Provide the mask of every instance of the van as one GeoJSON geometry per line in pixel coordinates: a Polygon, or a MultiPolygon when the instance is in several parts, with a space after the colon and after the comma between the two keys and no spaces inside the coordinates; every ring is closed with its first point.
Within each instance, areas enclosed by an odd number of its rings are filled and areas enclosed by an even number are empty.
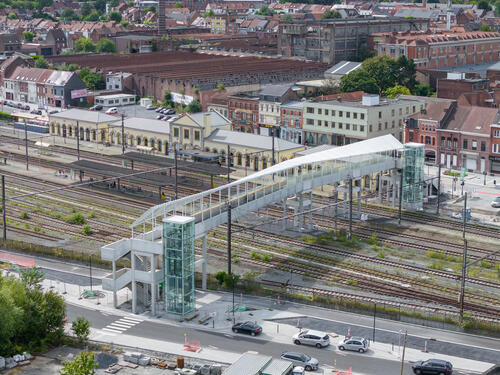
{"type": "Polygon", "coordinates": [[[300,344],[315,346],[318,348],[328,347],[330,343],[329,336],[324,332],[312,330],[303,330],[293,336],[293,343],[297,345],[302,345],[300,344]]]}

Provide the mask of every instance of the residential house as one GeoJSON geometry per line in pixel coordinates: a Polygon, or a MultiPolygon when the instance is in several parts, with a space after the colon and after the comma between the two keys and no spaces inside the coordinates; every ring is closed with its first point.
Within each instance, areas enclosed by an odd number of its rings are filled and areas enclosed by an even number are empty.
{"type": "Polygon", "coordinates": [[[241,93],[239,94],[231,95],[228,97],[229,101],[228,108],[229,120],[232,122],[233,130],[251,133],[258,134],[259,124],[259,104],[260,96],[246,93],[241,93]]]}
{"type": "Polygon", "coordinates": [[[491,152],[489,156],[490,166],[490,170],[489,168],[490,173],[500,174],[500,124],[496,123],[490,125],[490,134],[491,152]]]}
{"type": "Polygon", "coordinates": [[[20,51],[22,43],[17,34],[11,33],[3,33],[1,34],[0,35],[0,52],[20,51]]]}
{"type": "Polygon", "coordinates": [[[45,37],[45,44],[49,45],[53,45],[55,48],[55,54],[59,55],[60,53],[68,47],[67,45],[67,41],[66,36],[63,30],[56,28],[55,28],[48,31],[45,37]]]}
{"type": "Polygon", "coordinates": [[[260,134],[270,135],[272,131],[274,135],[279,137],[281,119],[280,104],[299,99],[296,93],[292,88],[294,84],[273,84],[271,85],[266,85],[262,86],[258,93],[259,97],[259,122],[260,134]],[[263,130],[268,127],[268,132],[263,130]]]}
{"type": "Polygon", "coordinates": [[[120,72],[118,73],[109,73],[106,77],[106,90],[114,90],[122,92],[123,91],[129,91],[133,84],[133,78],[132,73],[120,72]]]}
{"type": "Polygon", "coordinates": [[[283,103],[280,107],[281,125],[280,138],[295,143],[299,144],[303,144],[303,136],[302,132],[303,124],[303,111],[305,102],[301,101],[283,103]]]}

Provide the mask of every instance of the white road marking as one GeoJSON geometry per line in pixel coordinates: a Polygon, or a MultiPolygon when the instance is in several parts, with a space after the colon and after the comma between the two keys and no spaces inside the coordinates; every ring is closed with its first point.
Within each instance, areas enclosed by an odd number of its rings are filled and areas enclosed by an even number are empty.
{"type": "Polygon", "coordinates": [[[123,333],[120,331],[108,328],[102,328],[103,332],[104,331],[115,333],[123,333]]]}

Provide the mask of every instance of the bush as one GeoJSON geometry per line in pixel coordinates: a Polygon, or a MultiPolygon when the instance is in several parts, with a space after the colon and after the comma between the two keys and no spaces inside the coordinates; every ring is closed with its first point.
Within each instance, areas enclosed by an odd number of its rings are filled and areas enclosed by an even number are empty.
{"type": "Polygon", "coordinates": [[[96,218],[97,217],[94,211],[93,210],[89,213],[88,217],[89,219],[94,218],[96,218]]]}
{"type": "Polygon", "coordinates": [[[26,220],[30,219],[30,218],[27,212],[23,211],[20,215],[20,219],[26,220]]]}
{"type": "Polygon", "coordinates": [[[81,231],[81,234],[88,236],[92,234],[93,234],[93,232],[91,228],[88,224],[84,224],[81,231]]]}
{"type": "Polygon", "coordinates": [[[88,337],[90,333],[90,322],[86,319],[83,317],[77,317],[77,319],[72,322],[72,330],[75,335],[81,343],[85,343],[88,341],[88,337]]]}
{"type": "Polygon", "coordinates": [[[75,212],[65,218],[64,221],[65,221],[70,224],[77,225],[82,225],[86,224],[86,220],[83,214],[76,212],[75,212]]]}

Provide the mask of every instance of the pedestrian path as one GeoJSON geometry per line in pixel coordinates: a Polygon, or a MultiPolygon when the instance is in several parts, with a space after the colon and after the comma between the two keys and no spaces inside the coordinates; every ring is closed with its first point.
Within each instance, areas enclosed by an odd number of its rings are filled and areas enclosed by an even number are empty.
{"type": "Polygon", "coordinates": [[[116,321],[112,323],[111,323],[102,329],[103,331],[118,334],[120,334],[126,331],[136,325],[142,322],[144,320],[131,317],[125,316],[116,321]]]}

